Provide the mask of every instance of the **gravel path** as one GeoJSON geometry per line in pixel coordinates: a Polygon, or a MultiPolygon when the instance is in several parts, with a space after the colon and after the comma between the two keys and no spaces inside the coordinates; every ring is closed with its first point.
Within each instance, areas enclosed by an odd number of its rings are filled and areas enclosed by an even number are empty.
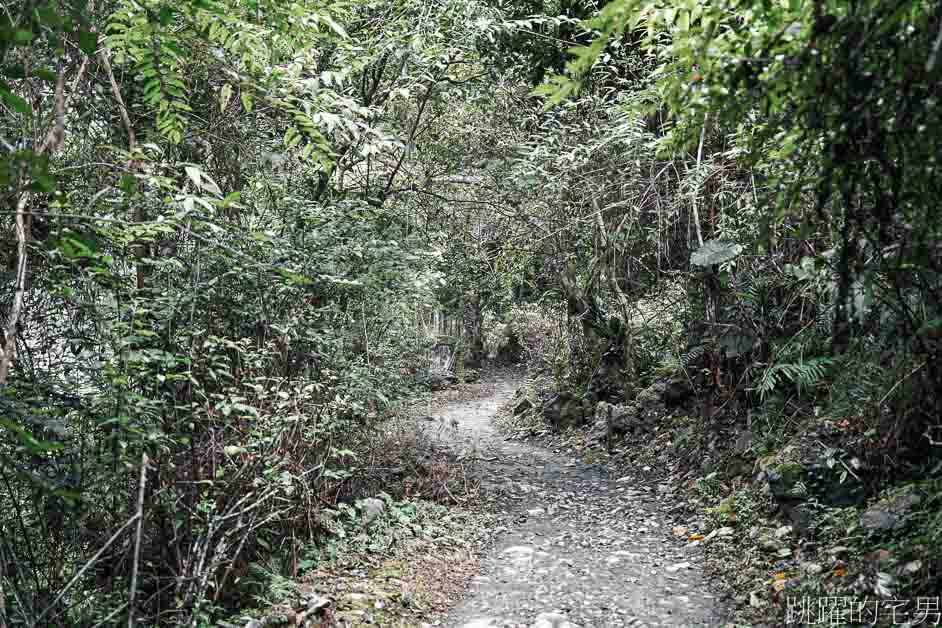
{"type": "Polygon", "coordinates": [[[513,381],[500,380],[489,397],[447,405],[438,413],[439,424],[428,424],[434,438],[446,441],[465,459],[475,459],[474,468],[486,497],[507,514],[506,525],[495,529],[495,548],[483,562],[483,573],[475,579],[466,597],[439,625],[461,628],[554,628],[636,626],[715,626],[720,624],[717,607],[701,569],[700,547],[685,547],[687,538],[674,538],[668,513],[673,503],[667,486],[644,484],[631,477],[609,478],[601,468],[558,456],[545,449],[502,438],[491,423],[500,405],[512,398],[516,385],[513,381]]]}

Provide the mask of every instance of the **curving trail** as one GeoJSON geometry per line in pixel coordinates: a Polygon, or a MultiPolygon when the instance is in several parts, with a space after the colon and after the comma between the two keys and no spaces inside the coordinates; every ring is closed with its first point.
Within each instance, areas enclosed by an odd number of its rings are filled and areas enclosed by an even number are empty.
{"type": "Polygon", "coordinates": [[[683,541],[673,538],[667,512],[671,506],[669,498],[661,498],[658,485],[644,485],[631,478],[609,478],[601,468],[562,458],[543,448],[504,439],[491,424],[499,407],[513,397],[516,382],[498,379],[489,397],[446,405],[439,413],[440,426],[432,436],[447,442],[466,458],[473,457],[484,495],[493,500],[508,514],[506,525],[494,530],[497,544],[483,562],[483,571],[473,582],[467,596],[440,624],[458,628],[510,627],[543,628],[594,628],[628,626],[716,626],[719,622],[718,609],[700,569],[700,548],[685,549],[683,541]]]}

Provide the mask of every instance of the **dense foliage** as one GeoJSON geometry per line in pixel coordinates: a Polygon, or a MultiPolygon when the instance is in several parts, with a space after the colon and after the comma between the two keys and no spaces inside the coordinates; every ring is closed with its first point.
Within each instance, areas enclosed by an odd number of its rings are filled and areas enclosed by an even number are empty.
{"type": "Polygon", "coordinates": [[[763,397],[785,383],[795,386],[798,393],[814,395],[816,386],[842,401],[831,409],[892,423],[882,437],[897,443],[918,461],[932,444],[938,407],[932,391],[939,388],[939,219],[934,207],[940,144],[937,103],[940,15],[936,6],[921,2],[885,3],[755,3],[745,6],[720,2],[693,2],[683,5],[619,1],[608,4],[592,22],[600,34],[591,45],[576,50],[568,72],[542,90],[555,102],[579,89],[580,79],[603,71],[608,49],[633,40],[659,64],[639,93],[648,95],[632,111],[662,116],[662,133],[653,142],[659,154],[676,156],[690,149],[685,186],[699,249],[689,259],[709,286],[691,305],[705,307],[712,367],[718,371],[721,350],[729,357],[746,355],[751,377],[728,367],[729,385],[751,387],[763,397]]]}
{"type": "Polygon", "coordinates": [[[423,196],[444,194],[464,157],[454,147],[464,140],[451,106],[473,91],[476,53],[473,5],[344,5],[310,2],[156,2],[20,3],[2,17],[4,234],[4,350],[0,364],[2,417],[3,533],[0,568],[6,605],[0,623],[15,625],[88,625],[133,619],[161,625],[203,623],[238,599],[248,563],[285,559],[322,532],[319,511],[357,482],[357,446],[409,385],[434,338],[430,323],[442,285],[443,239],[429,228],[423,196]]]}
{"type": "Polygon", "coordinates": [[[240,604],[249,564],[265,563],[297,576],[297,551],[327,533],[321,512],[362,481],[361,455],[374,429],[446,350],[451,369],[480,363],[485,355],[521,357],[557,391],[574,391],[593,401],[629,399],[655,376],[683,372],[702,400],[703,421],[724,410],[782,425],[785,411],[845,421],[865,442],[871,465],[887,464],[904,477],[921,474],[937,458],[942,310],[939,191],[942,12],[931,2],[643,0],[529,2],[258,0],[24,0],[0,11],[0,264],[0,587],[0,625],[208,625],[240,604]]]}

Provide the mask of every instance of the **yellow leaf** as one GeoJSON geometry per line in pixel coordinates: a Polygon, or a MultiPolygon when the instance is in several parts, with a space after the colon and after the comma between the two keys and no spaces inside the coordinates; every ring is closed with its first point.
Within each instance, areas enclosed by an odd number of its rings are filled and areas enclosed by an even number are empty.
{"type": "Polygon", "coordinates": [[[696,541],[705,539],[704,535],[698,534],[693,534],[695,535],[691,535],[688,537],[688,541],[696,541]]]}
{"type": "Polygon", "coordinates": [[[228,106],[232,95],[232,85],[227,83],[221,88],[219,96],[219,101],[220,111],[224,112],[228,106]]]}
{"type": "Polygon", "coordinates": [[[784,580],[787,578],[786,574],[784,572],[781,572],[773,574],[773,578],[776,580],[780,580],[778,581],[784,580]]]}

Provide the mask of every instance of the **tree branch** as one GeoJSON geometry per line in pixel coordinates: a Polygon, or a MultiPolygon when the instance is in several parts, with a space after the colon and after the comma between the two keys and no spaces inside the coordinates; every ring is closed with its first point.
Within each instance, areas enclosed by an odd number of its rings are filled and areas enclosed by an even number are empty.
{"type": "MultiPolygon", "coordinates": [[[[697,196],[699,193],[699,184],[694,189],[691,197],[692,205],[693,218],[698,244],[701,248],[704,245],[700,224],[699,214],[697,206],[697,196]]],[[[709,114],[705,115],[700,135],[697,156],[696,168],[695,172],[698,173],[700,168],[705,137],[709,114]]]]}
{"type": "Polygon", "coordinates": [[[13,301],[4,332],[4,341],[0,347],[0,386],[6,385],[9,368],[15,351],[16,337],[16,332],[25,297],[25,284],[27,265],[27,256],[25,218],[25,210],[29,197],[29,193],[23,193],[17,205],[15,221],[15,228],[17,243],[17,266],[13,301]]]}
{"type": "Polygon", "coordinates": [[[39,622],[54,608],[62,598],[75,584],[91,566],[93,566],[104,553],[124,532],[128,527],[137,521],[138,515],[136,514],[117,530],[86,564],[74,574],[72,578],[67,584],[58,594],[51,604],[47,606],[35,621],[34,625],[41,625],[39,622]]]}
{"type": "Polygon", "coordinates": [[[408,146],[412,144],[415,138],[417,130],[427,105],[435,89],[435,84],[429,86],[422,101],[411,130],[409,134],[406,148],[401,152],[394,168],[390,175],[383,192],[384,199],[389,192],[398,173],[404,161],[407,152],[408,146]]]}
{"type": "Polygon", "coordinates": [[[135,546],[128,605],[128,628],[133,628],[135,617],[134,618],[135,609],[134,605],[137,587],[137,580],[140,558],[140,551],[142,531],[144,500],[144,495],[146,483],[146,474],[148,459],[146,453],[142,454],[137,508],[136,517],[136,529],[135,546]]]}

